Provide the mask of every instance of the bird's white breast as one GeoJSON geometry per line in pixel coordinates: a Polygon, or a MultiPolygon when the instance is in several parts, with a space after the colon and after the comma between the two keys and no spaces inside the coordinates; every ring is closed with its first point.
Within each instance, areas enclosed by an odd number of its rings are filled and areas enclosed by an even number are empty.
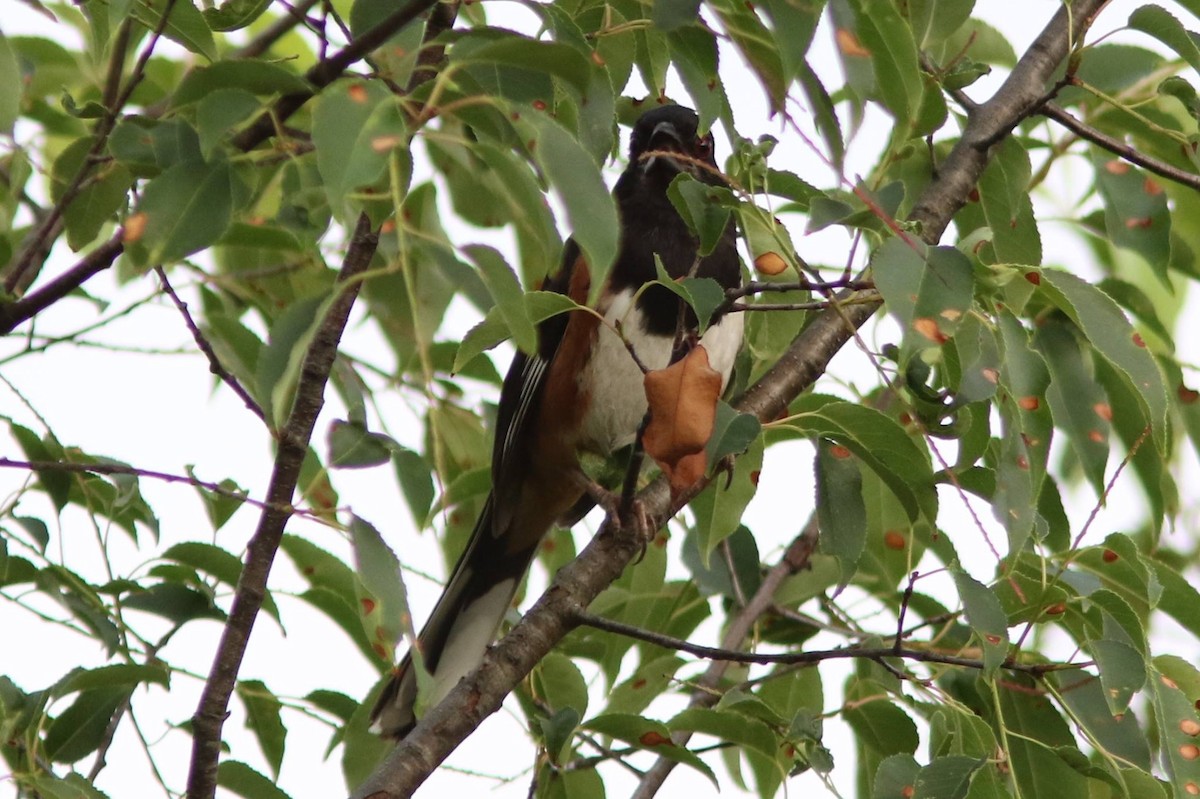
{"type": "MultiPolygon", "coordinates": [[[[665,368],[669,364],[673,342],[670,337],[651,335],[642,330],[635,317],[633,290],[625,290],[614,296],[604,315],[607,324],[601,324],[589,361],[580,378],[583,385],[590,387],[590,401],[583,421],[581,446],[605,454],[632,443],[647,409],[642,372],[628,352],[626,341],[632,347],[645,367],[652,370],[665,368]],[[614,329],[618,322],[626,340],[622,341],[614,329]]],[[[711,367],[722,375],[722,390],[728,382],[743,336],[744,321],[742,314],[729,314],[707,330],[701,340],[707,352],[711,367]]]]}

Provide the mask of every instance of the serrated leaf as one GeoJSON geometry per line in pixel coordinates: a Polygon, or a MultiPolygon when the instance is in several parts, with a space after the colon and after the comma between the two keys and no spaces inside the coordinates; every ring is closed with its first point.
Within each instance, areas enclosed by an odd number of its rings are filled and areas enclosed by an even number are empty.
{"type": "Polygon", "coordinates": [[[6,38],[0,32],[0,133],[11,134],[14,125],[20,113],[21,96],[23,84],[15,55],[6,38]]]}
{"type": "Polygon", "coordinates": [[[515,344],[526,354],[536,353],[538,346],[538,333],[524,301],[524,294],[514,271],[508,264],[501,253],[493,248],[482,245],[468,245],[462,249],[477,268],[484,283],[488,288],[515,344]]]}
{"type": "Polygon", "coordinates": [[[237,683],[236,691],[246,710],[246,726],[254,735],[264,756],[271,768],[274,777],[278,779],[286,744],[287,730],[282,721],[280,712],[283,705],[261,680],[242,680],[237,683]]]}
{"type": "Polygon", "coordinates": [[[782,742],[778,735],[769,725],[758,719],[727,709],[690,708],[679,713],[670,720],[668,727],[673,731],[699,732],[735,744],[744,749],[748,749],[773,759],[776,755],[782,742]]]}
{"type": "Polygon", "coordinates": [[[57,696],[63,696],[71,692],[120,687],[131,687],[144,683],[155,683],[165,688],[169,686],[170,672],[164,663],[151,663],[149,664],[114,664],[86,670],[78,670],[71,674],[54,692],[57,696]]]}
{"type": "Polygon", "coordinates": [[[761,438],[754,438],[744,453],[734,461],[732,471],[727,477],[714,480],[699,496],[692,500],[691,507],[695,517],[701,563],[707,568],[712,553],[719,544],[737,531],[746,507],[756,494],[758,473],[761,469],[764,450],[761,438]]]}
{"type": "Polygon", "coordinates": [[[1193,790],[1189,786],[1200,786],[1200,757],[1198,757],[1196,729],[1200,728],[1200,715],[1193,701],[1180,690],[1176,682],[1156,668],[1152,668],[1150,675],[1150,690],[1161,748],[1164,757],[1167,775],[1177,797],[1192,795],[1193,790]]]}
{"type": "Polygon", "coordinates": [[[992,159],[982,175],[978,186],[981,206],[992,235],[991,243],[995,261],[1001,263],[1039,266],[1042,260],[1042,244],[1028,191],[1031,172],[1029,155],[1021,144],[1013,137],[1007,137],[992,151],[992,159]]]}
{"type": "Polygon", "coordinates": [[[394,442],[389,436],[370,432],[362,425],[335,419],[330,425],[327,436],[328,450],[328,461],[330,468],[366,468],[389,462],[394,442]]]}
{"type": "Polygon", "coordinates": [[[383,176],[393,149],[407,146],[407,128],[403,115],[391,93],[378,81],[338,81],[319,94],[313,112],[313,141],[317,151],[317,164],[331,208],[342,218],[350,218],[360,205],[356,198],[348,196],[357,188],[373,183],[383,176]]]}
{"type": "Polygon", "coordinates": [[[397,558],[375,528],[355,515],[351,522],[350,529],[361,588],[357,598],[364,631],[381,658],[388,662],[392,660],[395,645],[404,632],[401,621],[409,617],[407,598],[397,558]]]}
{"type": "Polygon", "coordinates": [[[916,725],[902,709],[885,699],[862,702],[853,707],[847,707],[842,716],[854,731],[859,742],[885,757],[898,754],[914,754],[919,744],[919,737],[916,725]]]}
{"type": "Polygon", "coordinates": [[[880,762],[875,774],[871,799],[911,799],[912,794],[917,776],[921,769],[920,765],[911,754],[895,754],[885,758],[880,762]]]}
{"type": "Polygon", "coordinates": [[[1076,323],[1097,352],[1115,368],[1138,398],[1139,403],[1151,423],[1153,439],[1159,452],[1165,452],[1167,445],[1167,405],[1166,390],[1162,375],[1141,339],[1112,299],[1091,284],[1070,273],[1055,269],[1042,270],[1040,289],[1045,296],[1076,323]]]}
{"type": "Polygon", "coordinates": [[[175,108],[197,102],[212,93],[220,90],[239,89],[252,95],[267,96],[309,92],[313,90],[305,79],[279,64],[259,59],[223,60],[207,66],[198,67],[187,74],[171,96],[171,107],[175,108]]]}
{"type": "Polygon", "coordinates": [[[878,249],[873,258],[872,268],[875,281],[890,311],[898,317],[904,331],[902,362],[923,350],[939,347],[954,336],[960,323],[970,310],[974,288],[973,271],[969,259],[953,247],[926,248],[922,243],[899,238],[891,238],[878,249]]]}
{"type": "Polygon", "coordinates": [[[146,184],[135,212],[125,222],[125,239],[127,244],[135,244],[145,248],[144,256],[137,258],[140,266],[146,267],[178,261],[213,244],[228,228],[239,188],[238,179],[227,162],[205,163],[188,162],[174,165],[146,184]]]}
{"type": "Polygon", "coordinates": [[[677,745],[671,740],[669,727],[659,722],[631,714],[604,714],[588,720],[582,725],[585,729],[620,740],[639,749],[644,749],[658,756],[690,766],[708,778],[715,788],[718,785],[715,775],[709,766],[690,750],[677,745]]]}
{"type": "Polygon", "coordinates": [[[962,601],[967,621],[980,640],[984,652],[985,676],[991,677],[1007,657],[1008,643],[1007,617],[995,593],[989,588],[959,569],[954,569],[953,574],[957,590],[962,601]]]}
{"type": "MultiPolygon", "coordinates": [[[[452,371],[458,372],[480,354],[496,346],[508,338],[510,333],[498,308],[493,308],[482,321],[470,329],[464,336],[455,356],[452,371]]],[[[536,291],[525,293],[524,300],[530,319],[537,324],[554,315],[571,311],[579,307],[567,296],[553,292],[536,291]]]]}
{"type": "Polygon", "coordinates": [[[97,688],[81,692],[72,704],[49,723],[44,743],[46,755],[54,762],[71,763],[78,761],[97,749],[102,742],[113,715],[125,704],[133,689],[127,685],[97,688]]]}
{"type": "Polygon", "coordinates": [[[565,130],[546,114],[534,113],[522,115],[518,128],[531,144],[533,157],[542,169],[565,208],[573,235],[587,259],[591,281],[589,303],[594,303],[617,255],[620,228],[613,199],[605,185],[598,166],[589,153],[565,130]]]}
{"type": "Polygon", "coordinates": [[[807,395],[793,405],[794,414],[785,421],[770,425],[768,429],[787,430],[806,435],[824,436],[849,448],[888,485],[913,521],[921,516],[931,520],[936,518],[937,498],[933,488],[933,475],[928,454],[920,449],[900,426],[888,416],[867,407],[819,395],[807,395]]]}
{"type": "Polygon", "coordinates": [[[899,123],[901,139],[907,139],[911,133],[903,128],[917,119],[924,91],[924,85],[921,77],[917,47],[907,21],[901,17],[894,3],[875,0],[850,0],[856,23],[855,33],[871,59],[877,88],[883,104],[899,123]]]}
{"type": "Polygon", "coordinates": [[[270,779],[243,762],[230,759],[222,759],[218,765],[217,782],[219,786],[245,799],[289,799],[288,795],[283,791],[270,779]]]}
{"type": "Polygon", "coordinates": [[[708,186],[685,173],[680,173],[670,184],[667,194],[676,210],[691,230],[699,239],[698,255],[705,256],[711,253],[724,235],[730,220],[730,205],[736,201],[731,191],[723,187],[708,186]]]}
{"type": "Polygon", "coordinates": [[[964,756],[948,756],[934,759],[930,764],[922,768],[914,784],[913,799],[962,799],[967,796],[973,774],[986,764],[987,758],[972,758],[964,756]]]}
{"type": "MultiPolygon", "coordinates": [[[[217,49],[210,29],[204,17],[190,0],[175,0],[170,7],[170,14],[163,30],[164,35],[190,51],[202,55],[212,62],[217,59],[217,49]]],[[[150,0],[134,0],[129,7],[130,14],[139,22],[152,31],[157,28],[162,16],[159,5],[150,0]]]]}
{"type": "Polygon", "coordinates": [[[862,494],[862,478],[858,462],[849,448],[821,439],[817,442],[816,477],[817,511],[820,529],[819,544],[820,551],[837,558],[841,575],[837,590],[841,591],[853,577],[866,544],[867,524],[866,508],[862,494]]]}

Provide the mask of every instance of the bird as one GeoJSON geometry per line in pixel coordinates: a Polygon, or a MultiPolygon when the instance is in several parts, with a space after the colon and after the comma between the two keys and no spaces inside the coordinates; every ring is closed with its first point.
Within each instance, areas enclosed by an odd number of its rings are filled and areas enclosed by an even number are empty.
{"type": "MultiPolygon", "coordinates": [[[[632,128],[628,161],[613,190],[620,226],[618,253],[592,314],[576,312],[557,315],[539,324],[537,352],[516,354],[501,387],[492,460],[492,487],[469,541],[417,641],[424,668],[434,677],[424,705],[431,708],[483,659],[543,538],[556,524],[577,521],[595,500],[579,464],[580,452],[610,454],[633,443],[647,410],[642,370],[668,367],[681,321],[694,337],[696,315],[663,285],[644,286],[657,278],[656,256],[672,279],[691,276],[713,278],[726,290],[741,285],[742,274],[732,219],[710,253],[698,259],[698,240],[668,198],[667,189],[681,171],[708,185],[725,185],[716,164],[712,132],[700,133],[697,113],[680,105],[663,105],[643,113],[632,128]]],[[[403,739],[416,724],[417,679],[411,650],[392,672],[371,713],[371,729],[385,738],[403,739]]],[[[712,368],[721,374],[724,391],[743,337],[743,315],[730,312],[709,326],[701,338],[712,368]]],[[[591,278],[585,257],[573,239],[567,239],[560,268],[541,288],[563,293],[582,305],[588,300],[591,278]]]]}

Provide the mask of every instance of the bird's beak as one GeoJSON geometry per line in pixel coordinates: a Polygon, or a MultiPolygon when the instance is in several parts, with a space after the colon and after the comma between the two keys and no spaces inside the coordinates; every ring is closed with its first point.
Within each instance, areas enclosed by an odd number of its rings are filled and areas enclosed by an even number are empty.
{"type": "Polygon", "coordinates": [[[656,126],[650,136],[647,148],[647,152],[656,153],[646,157],[641,164],[643,173],[648,172],[660,159],[671,166],[676,171],[690,171],[692,165],[684,161],[679,161],[662,153],[666,152],[683,153],[684,147],[679,135],[673,124],[663,121],[656,126]]]}

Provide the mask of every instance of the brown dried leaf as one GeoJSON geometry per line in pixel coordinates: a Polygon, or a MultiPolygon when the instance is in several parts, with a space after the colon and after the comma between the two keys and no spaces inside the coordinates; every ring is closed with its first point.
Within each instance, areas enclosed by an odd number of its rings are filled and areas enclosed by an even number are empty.
{"type": "Polygon", "coordinates": [[[684,358],[665,369],[648,372],[643,380],[651,417],[643,438],[644,450],[653,458],[668,477],[673,492],[678,492],[695,482],[704,474],[706,463],[704,450],[713,431],[717,404],[722,386],[721,374],[710,367],[707,353],[703,346],[697,345],[684,358]]]}

